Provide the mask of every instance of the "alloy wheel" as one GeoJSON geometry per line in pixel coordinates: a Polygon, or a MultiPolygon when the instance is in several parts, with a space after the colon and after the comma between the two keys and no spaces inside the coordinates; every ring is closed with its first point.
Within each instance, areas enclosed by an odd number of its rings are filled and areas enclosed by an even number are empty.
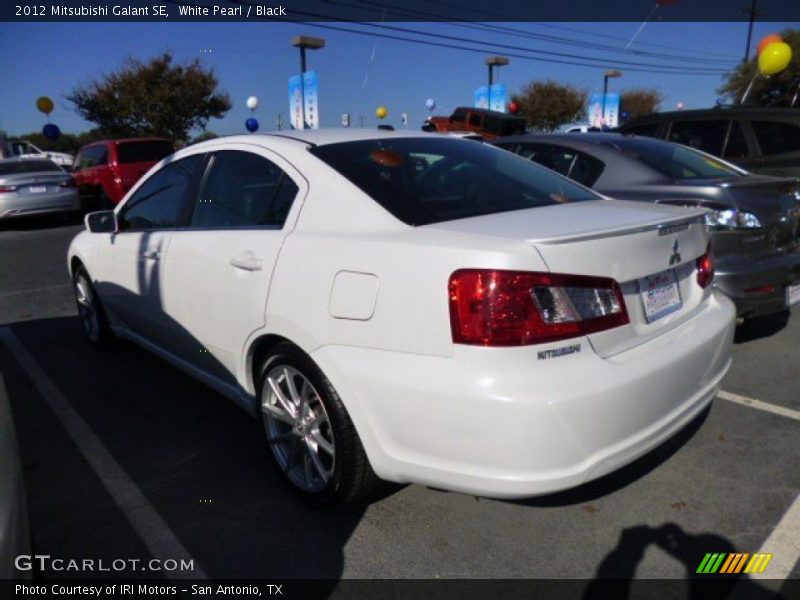
{"type": "Polygon", "coordinates": [[[333,476],[335,464],[335,447],[330,420],[322,399],[310,380],[297,369],[288,365],[275,365],[267,373],[261,394],[261,407],[269,444],[277,463],[292,483],[305,492],[319,492],[325,489],[333,476]]]}

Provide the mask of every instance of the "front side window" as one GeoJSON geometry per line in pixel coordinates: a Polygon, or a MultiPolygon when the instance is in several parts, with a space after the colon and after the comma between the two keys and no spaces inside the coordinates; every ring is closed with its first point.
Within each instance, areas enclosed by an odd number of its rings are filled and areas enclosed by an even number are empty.
{"type": "Polygon", "coordinates": [[[194,208],[190,225],[196,228],[225,228],[255,226],[283,226],[298,189],[297,185],[277,166],[265,158],[252,153],[240,151],[221,151],[214,155],[203,183],[200,188],[194,208]]]}
{"type": "Polygon", "coordinates": [[[779,154],[800,151],[800,126],[794,123],[774,121],[754,121],[751,123],[763,155],[768,155],[779,154]]]}
{"type": "Polygon", "coordinates": [[[738,121],[732,121],[731,127],[723,155],[724,158],[735,159],[745,158],[748,153],[748,145],[741,126],[738,121]]]}
{"type": "Polygon", "coordinates": [[[464,122],[467,117],[467,111],[463,109],[456,109],[450,118],[450,122],[464,122]]]}
{"type": "Polygon", "coordinates": [[[204,155],[194,155],[166,165],[148,178],[130,199],[126,203],[122,210],[119,225],[121,231],[160,229],[177,227],[185,196],[193,178],[204,159],[204,155]]]}
{"type": "Polygon", "coordinates": [[[422,225],[457,219],[564,203],[600,199],[597,195],[550,171],[512,154],[485,144],[474,144],[452,139],[398,138],[397,139],[348,142],[313,147],[309,151],[348,179],[398,219],[410,225],[422,225]]]}
{"type": "Polygon", "coordinates": [[[668,140],[674,142],[692,147],[717,156],[721,155],[728,127],[730,121],[722,120],[696,121],[677,121],[672,124],[668,140]]]}

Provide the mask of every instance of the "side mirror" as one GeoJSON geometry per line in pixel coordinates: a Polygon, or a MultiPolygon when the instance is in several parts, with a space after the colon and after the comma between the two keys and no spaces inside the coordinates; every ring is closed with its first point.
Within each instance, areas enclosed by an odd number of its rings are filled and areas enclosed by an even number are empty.
{"type": "Polygon", "coordinates": [[[88,231],[92,233],[117,233],[117,221],[115,211],[109,210],[96,212],[88,213],[85,218],[85,225],[88,231]]]}

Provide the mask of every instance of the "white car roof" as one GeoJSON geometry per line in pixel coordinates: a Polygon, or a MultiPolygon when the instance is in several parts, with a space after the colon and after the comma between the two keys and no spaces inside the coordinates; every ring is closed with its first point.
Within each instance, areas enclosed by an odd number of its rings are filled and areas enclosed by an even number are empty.
{"type": "MultiPolygon", "coordinates": [[[[421,131],[396,130],[391,131],[368,128],[330,128],[328,129],[306,130],[292,130],[268,132],[256,135],[274,136],[288,138],[315,145],[324,145],[343,142],[377,139],[427,137],[434,134],[421,131]]],[[[241,136],[246,138],[249,136],[241,136]]]]}

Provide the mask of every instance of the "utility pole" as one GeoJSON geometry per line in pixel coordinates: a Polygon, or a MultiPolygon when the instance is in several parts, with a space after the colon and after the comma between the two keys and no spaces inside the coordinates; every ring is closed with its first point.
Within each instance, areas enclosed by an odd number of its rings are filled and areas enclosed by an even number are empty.
{"type": "Polygon", "coordinates": [[[753,27],[756,17],[763,16],[757,10],[757,0],[752,0],[749,11],[746,9],[742,9],[742,12],[749,13],[749,20],[745,54],[742,61],[745,64],[749,59],[749,55],[751,44],[753,27]]]}
{"type": "Polygon", "coordinates": [[[278,130],[281,131],[282,129],[282,117],[281,113],[278,113],[277,122],[276,122],[278,130]]]}

